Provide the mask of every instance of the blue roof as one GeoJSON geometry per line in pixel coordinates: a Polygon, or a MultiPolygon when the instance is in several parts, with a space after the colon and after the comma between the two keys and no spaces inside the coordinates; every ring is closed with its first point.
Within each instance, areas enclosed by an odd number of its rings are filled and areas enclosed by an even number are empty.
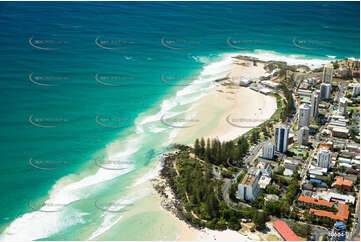
{"type": "Polygon", "coordinates": [[[341,230],[346,230],[346,225],[342,222],[340,221],[336,221],[335,225],[334,226],[341,230]]]}
{"type": "Polygon", "coordinates": [[[326,187],[327,186],[326,183],[325,183],[322,181],[318,179],[311,178],[310,181],[310,182],[314,182],[322,186],[326,187]]]}

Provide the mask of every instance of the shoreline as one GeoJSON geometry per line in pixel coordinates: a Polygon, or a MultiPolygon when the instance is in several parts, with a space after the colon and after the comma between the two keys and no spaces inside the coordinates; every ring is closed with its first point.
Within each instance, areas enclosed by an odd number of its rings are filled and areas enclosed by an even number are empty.
{"type": "Polygon", "coordinates": [[[209,229],[205,227],[201,227],[186,219],[184,212],[179,208],[184,205],[179,200],[173,190],[170,180],[170,178],[167,174],[167,169],[172,168],[173,157],[174,153],[171,152],[166,154],[162,160],[162,168],[159,175],[150,181],[155,191],[155,194],[160,203],[161,211],[172,219],[177,225],[181,231],[175,240],[178,241],[209,241],[213,240],[224,241],[260,241],[264,240],[269,241],[282,241],[282,239],[275,230],[272,225],[273,221],[267,222],[266,225],[269,231],[266,234],[258,231],[252,232],[252,223],[245,223],[241,222],[241,229],[238,231],[228,229],[224,230],[209,229]]]}
{"type": "MultiPolygon", "coordinates": [[[[233,63],[229,73],[226,77],[215,80],[213,85],[208,89],[208,93],[197,101],[191,108],[192,118],[175,137],[173,143],[178,143],[191,145],[196,138],[217,138],[221,141],[226,141],[233,140],[247,132],[270,118],[277,109],[277,102],[275,97],[271,95],[265,95],[235,83],[239,78],[245,78],[255,80],[267,73],[264,62],[260,60],[256,61],[257,65],[253,66],[253,61],[240,59],[233,63]],[[229,122],[229,119],[236,120],[236,123],[229,122]],[[187,126],[192,120],[194,125],[187,126]]],[[[237,57],[230,56],[232,59],[237,57]]]]}
{"type": "MultiPolygon", "coordinates": [[[[193,114],[192,119],[203,121],[202,125],[187,126],[175,136],[173,143],[188,145],[192,145],[196,138],[217,138],[221,141],[227,141],[235,139],[272,117],[277,108],[277,101],[275,97],[262,94],[252,90],[248,87],[241,87],[231,82],[240,77],[244,77],[255,79],[260,77],[266,74],[265,66],[265,62],[260,60],[255,61],[257,65],[253,65],[254,60],[250,60],[232,56],[231,58],[237,58],[236,62],[234,62],[230,72],[226,77],[218,79],[214,81],[215,85],[209,88],[207,94],[199,100],[193,107],[193,114]],[[234,118],[242,118],[241,124],[245,127],[239,127],[239,125],[232,125],[229,121],[230,115],[234,118]]],[[[172,158],[172,153],[168,153],[161,159],[161,170],[156,178],[152,179],[152,184],[158,195],[160,200],[161,206],[167,214],[171,216],[180,224],[182,232],[177,238],[177,240],[210,240],[233,241],[237,240],[250,241],[263,239],[257,235],[262,232],[250,232],[249,226],[242,224],[242,229],[239,231],[234,231],[229,229],[221,231],[202,228],[188,220],[183,212],[180,208],[181,201],[173,191],[172,185],[166,174],[165,170],[171,167],[169,163],[172,158]]],[[[277,240],[277,236],[275,236],[273,240],[277,240]]]]}
{"type": "MultiPolygon", "coordinates": [[[[182,212],[179,208],[180,207],[180,203],[176,197],[166,176],[160,175],[151,181],[160,201],[162,211],[172,218],[181,228],[181,233],[177,236],[176,241],[194,241],[192,240],[203,241],[217,240],[226,241],[239,241],[240,239],[243,241],[251,241],[248,236],[242,234],[238,232],[229,229],[221,231],[208,229],[209,228],[202,228],[191,222],[187,220],[182,212]]],[[[162,174],[163,167],[161,172],[162,174]]]]}
{"type": "MultiPolygon", "coordinates": [[[[185,224],[184,222],[179,220],[183,225],[180,225],[180,227],[184,230],[190,226],[184,225],[185,224]]],[[[183,240],[182,238],[187,238],[188,235],[181,235],[184,233],[182,233],[179,238],[178,240],[183,240]]],[[[220,110],[220,114],[224,116],[222,117],[226,117],[227,116],[224,110],[220,110]]],[[[230,93],[228,93],[228,96],[224,95],[217,95],[220,96],[224,96],[224,99],[230,98],[228,97],[233,95],[230,93]]],[[[194,232],[196,237],[201,235],[199,233],[202,231],[194,231],[196,232],[192,231],[194,232]]],[[[212,88],[214,88],[214,91],[212,91],[216,94],[220,94],[220,92],[217,92],[216,88],[218,88],[218,87],[217,86],[212,88]]],[[[73,176],[69,177],[66,177],[67,181],[69,178],[69,183],[71,183],[70,178],[73,178],[73,176]]],[[[9,225],[8,224],[4,230],[5,231],[9,226],[10,228],[11,223],[9,225]]],[[[220,231],[214,231],[218,233],[224,233],[227,231],[218,232],[220,231]]],[[[167,211],[172,217],[176,217],[171,213],[170,213],[167,211]]],[[[191,137],[191,141],[193,142],[195,138],[191,137]]],[[[248,88],[243,88],[239,87],[239,89],[246,89],[248,88]]],[[[222,129],[218,129],[218,132],[222,131],[222,129]]],[[[219,88],[225,88],[226,87],[220,86],[219,88]]],[[[203,98],[207,98],[208,94],[203,98]]],[[[236,136],[240,136],[239,132],[236,136]]],[[[218,108],[221,109],[222,109],[222,107],[218,108]]],[[[184,239],[184,240],[188,240],[189,239],[184,239]]],[[[262,95],[264,94],[260,94],[258,95],[262,95]]],[[[190,233],[189,231],[186,233],[190,233]]],[[[231,231],[232,233],[235,231],[231,231]]],[[[204,233],[203,236],[205,236],[204,233]]],[[[229,57],[232,58],[234,57],[229,57]]],[[[212,124],[213,125],[214,121],[212,124]]],[[[184,132],[179,132],[182,133],[184,132]]],[[[62,179],[61,181],[63,181],[62,179]]],[[[164,209],[163,211],[165,211],[164,209]]],[[[219,235],[221,236],[223,235],[219,235]]],[[[178,139],[178,136],[177,137],[178,139]]],[[[177,224],[178,226],[178,223],[177,224]]]]}

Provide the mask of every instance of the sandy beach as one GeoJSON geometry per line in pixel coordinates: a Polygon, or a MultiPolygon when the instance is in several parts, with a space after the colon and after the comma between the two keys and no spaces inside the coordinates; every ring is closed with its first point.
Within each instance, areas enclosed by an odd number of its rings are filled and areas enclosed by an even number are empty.
{"type": "MultiPolygon", "coordinates": [[[[277,108],[276,98],[271,95],[265,95],[252,90],[248,87],[242,87],[235,84],[233,80],[243,77],[251,79],[259,78],[265,74],[264,64],[259,61],[255,67],[251,61],[233,59],[233,65],[228,74],[228,80],[217,82],[210,88],[208,93],[194,104],[191,115],[193,122],[198,121],[197,125],[190,125],[180,131],[175,138],[174,142],[192,145],[196,138],[217,138],[223,141],[231,140],[236,138],[270,118],[277,108]]],[[[239,232],[230,230],[218,231],[207,229],[198,230],[190,226],[183,221],[180,220],[171,212],[165,209],[163,211],[173,218],[182,231],[176,239],[180,241],[198,240],[205,241],[240,241],[264,240],[268,236],[272,236],[267,240],[280,240],[274,232],[271,224],[267,224],[272,232],[265,235],[258,233],[254,233],[250,232],[248,224],[242,225],[243,229],[239,232]]],[[[161,198],[163,206],[166,201],[174,199],[170,188],[166,188],[168,199],[161,198]]]]}
{"type": "Polygon", "coordinates": [[[215,82],[215,85],[209,89],[209,93],[203,97],[194,104],[192,119],[199,121],[196,125],[182,129],[175,138],[176,143],[193,144],[195,138],[218,138],[223,141],[231,140],[240,136],[249,130],[270,118],[277,108],[276,98],[270,95],[265,95],[252,90],[248,87],[242,87],[235,84],[233,80],[242,77],[253,79],[258,78],[265,74],[264,64],[260,62],[255,67],[251,61],[239,60],[235,60],[232,68],[229,74],[230,79],[219,82],[215,82]]]}

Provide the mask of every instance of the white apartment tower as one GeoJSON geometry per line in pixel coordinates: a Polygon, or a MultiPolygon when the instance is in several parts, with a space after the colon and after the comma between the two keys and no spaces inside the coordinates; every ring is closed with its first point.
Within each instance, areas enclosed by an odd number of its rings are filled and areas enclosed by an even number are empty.
{"type": "Polygon", "coordinates": [[[327,83],[331,83],[332,81],[333,69],[333,65],[331,64],[327,64],[329,65],[325,65],[324,68],[322,78],[322,82],[327,83]]]}
{"type": "Polygon", "coordinates": [[[342,97],[342,99],[341,97],[339,101],[339,105],[338,109],[340,114],[344,116],[345,114],[346,116],[347,110],[347,105],[348,101],[347,98],[342,97]]]}
{"type": "Polygon", "coordinates": [[[266,159],[273,160],[275,152],[275,145],[271,142],[267,143],[267,144],[263,146],[262,154],[262,158],[266,159]]]}
{"type": "Polygon", "coordinates": [[[237,197],[242,200],[251,201],[255,200],[257,197],[259,193],[260,189],[260,187],[258,183],[261,176],[261,171],[258,169],[254,168],[250,168],[247,174],[243,177],[242,181],[238,185],[237,197]]]}
{"type": "Polygon", "coordinates": [[[318,116],[318,110],[320,101],[320,97],[319,92],[315,91],[314,91],[311,97],[311,115],[310,113],[311,119],[312,121],[316,119],[318,116]]]}
{"type": "Polygon", "coordinates": [[[358,83],[352,83],[352,96],[354,97],[359,95],[360,93],[360,84],[358,83]]]}
{"type": "Polygon", "coordinates": [[[298,127],[300,128],[306,126],[307,128],[310,124],[311,112],[311,108],[309,104],[304,104],[300,106],[299,111],[298,127]]]}
{"type": "Polygon", "coordinates": [[[306,145],[308,144],[309,132],[309,128],[305,126],[305,127],[300,128],[297,134],[298,142],[301,145],[306,145]]]}
{"type": "Polygon", "coordinates": [[[330,166],[331,155],[329,151],[329,150],[323,148],[321,149],[320,149],[317,155],[317,163],[318,167],[325,168],[329,168],[330,166]]]}

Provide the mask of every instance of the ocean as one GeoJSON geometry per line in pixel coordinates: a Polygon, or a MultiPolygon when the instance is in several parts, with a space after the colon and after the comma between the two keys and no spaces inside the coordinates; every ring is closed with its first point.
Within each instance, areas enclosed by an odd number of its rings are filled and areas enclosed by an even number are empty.
{"type": "Polygon", "coordinates": [[[186,117],[194,102],[204,95],[214,80],[225,76],[225,70],[231,63],[227,57],[232,54],[244,54],[267,60],[281,60],[293,64],[303,64],[316,68],[329,61],[345,58],[360,58],[360,2],[97,2],[0,2],[0,56],[1,64],[0,78],[1,100],[0,141],[1,151],[0,184],[2,192],[0,203],[0,240],[97,240],[175,240],[178,232],[149,200],[141,200],[153,192],[149,188],[133,189],[155,176],[160,168],[159,155],[168,150],[176,134],[183,130],[163,121],[173,117],[186,117]]]}

